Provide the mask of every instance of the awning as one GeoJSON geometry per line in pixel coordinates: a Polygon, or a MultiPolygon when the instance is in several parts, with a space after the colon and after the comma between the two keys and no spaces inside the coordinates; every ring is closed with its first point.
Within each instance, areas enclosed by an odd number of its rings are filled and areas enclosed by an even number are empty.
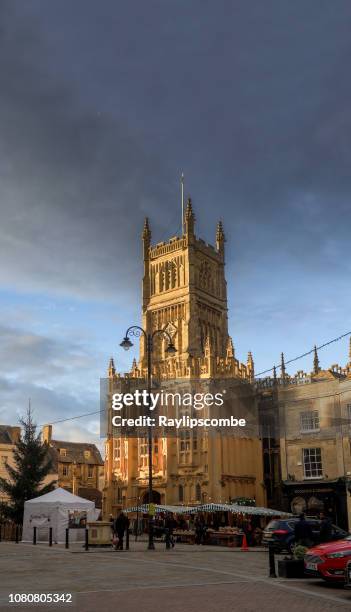
{"type": "MultiPolygon", "coordinates": [[[[235,504],[209,503],[196,506],[185,506],[163,505],[155,505],[155,512],[156,514],[168,512],[175,514],[193,514],[201,512],[219,512],[217,511],[228,512],[239,514],[285,517],[293,516],[292,514],[283,511],[262,507],[250,506],[246,506],[235,504]]],[[[142,514],[148,514],[149,510],[148,504],[142,504],[144,505],[131,507],[123,510],[126,513],[134,513],[138,512],[142,514]]]]}
{"type": "MultiPolygon", "coordinates": [[[[155,505],[155,514],[163,513],[167,512],[175,514],[188,514],[195,507],[185,506],[163,505],[155,505]]],[[[142,514],[148,514],[149,510],[149,504],[144,504],[139,506],[134,506],[123,510],[124,513],[136,513],[138,512],[142,514]]]]}

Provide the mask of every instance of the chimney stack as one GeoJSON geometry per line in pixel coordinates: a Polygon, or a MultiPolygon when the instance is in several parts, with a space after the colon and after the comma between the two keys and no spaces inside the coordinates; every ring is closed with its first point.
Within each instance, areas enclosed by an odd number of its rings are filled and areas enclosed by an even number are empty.
{"type": "Polygon", "coordinates": [[[42,431],[42,439],[43,443],[48,443],[46,444],[50,445],[52,437],[52,425],[44,425],[42,431]]]}

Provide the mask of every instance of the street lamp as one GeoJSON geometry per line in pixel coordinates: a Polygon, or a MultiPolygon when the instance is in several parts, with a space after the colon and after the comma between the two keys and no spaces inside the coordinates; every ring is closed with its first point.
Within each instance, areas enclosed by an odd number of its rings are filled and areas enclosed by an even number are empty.
{"type": "MultiPolygon", "coordinates": [[[[137,337],[144,336],[146,345],[147,365],[147,384],[148,398],[150,398],[151,388],[152,365],[151,361],[153,348],[153,340],[156,335],[164,335],[168,340],[168,345],[165,351],[168,355],[174,355],[177,351],[170,335],[166,330],[158,329],[150,333],[146,332],[141,326],[133,325],[127,329],[125,336],[120,345],[126,352],[134,345],[128,336],[133,335],[137,337]]],[[[153,441],[152,430],[152,426],[149,424],[148,431],[148,462],[149,468],[148,472],[149,508],[148,528],[149,534],[148,549],[153,550],[155,549],[153,537],[153,518],[150,512],[150,505],[153,500],[153,481],[152,446],[153,441]]]]}

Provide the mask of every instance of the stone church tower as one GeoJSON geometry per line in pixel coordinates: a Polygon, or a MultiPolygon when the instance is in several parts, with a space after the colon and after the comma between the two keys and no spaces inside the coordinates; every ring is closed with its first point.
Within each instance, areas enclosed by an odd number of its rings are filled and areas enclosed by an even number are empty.
{"type": "MultiPolygon", "coordinates": [[[[153,382],[165,390],[175,383],[184,385],[199,381],[211,390],[225,388],[233,399],[233,404],[241,415],[249,413],[256,424],[257,409],[254,388],[254,363],[250,352],[245,365],[236,359],[233,343],[228,333],[227,306],[227,293],[225,275],[225,237],[221,221],[217,227],[215,246],[209,245],[195,235],[195,216],[190,198],[186,208],[182,235],[154,245],[151,241],[151,229],[146,218],[142,235],[144,271],[142,285],[142,327],[149,333],[158,330],[167,330],[177,350],[174,355],[168,356],[165,351],[168,341],[159,334],[155,336],[152,354],[153,382]]],[[[181,503],[222,502],[239,497],[255,498],[258,505],[265,505],[266,498],[263,486],[262,449],[259,437],[245,432],[243,437],[210,432],[202,427],[182,432],[176,437],[154,437],[153,456],[153,479],[156,503],[177,504],[181,503]]],[[[148,471],[147,440],[142,438],[113,437],[109,434],[106,441],[105,467],[104,515],[115,514],[119,508],[134,505],[136,500],[147,501],[148,471]]],[[[110,393],[134,384],[145,384],[147,364],[144,340],[141,336],[139,361],[134,360],[130,374],[119,376],[111,359],[108,370],[108,385],[110,393]]]]}
{"type": "MultiPolygon", "coordinates": [[[[149,331],[165,328],[170,334],[176,346],[178,356],[183,360],[192,357],[203,357],[207,338],[217,356],[224,357],[228,341],[227,304],[227,295],[224,271],[224,246],[225,238],[221,222],[217,225],[216,248],[195,237],[195,217],[192,207],[191,199],[189,197],[185,214],[184,236],[171,238],[167,243],[163,242],[151,247],[151,232],[146,218],[143,233],[144,274],[142,287],[143,293],[143,328],[149,331]]],[[[157,362],[165,359],[164,342],[162,338],[154,349],[153,359],[157,362]]],[[[141,344],[141,368],[145,367],[145,357],[144,342],[141,344]]]]}

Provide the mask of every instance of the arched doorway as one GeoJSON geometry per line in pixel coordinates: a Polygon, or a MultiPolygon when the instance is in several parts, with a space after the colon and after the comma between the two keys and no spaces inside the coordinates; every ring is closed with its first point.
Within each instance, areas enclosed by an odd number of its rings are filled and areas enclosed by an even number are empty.
{"type": "MultiPolygon", "coordinates": [[[[152,493],[152,498],[151,503],[158,504],[158,505],[161,504],[161,494],[157,491],[153,490],[152,493]]],[[[141,499],[142,503],[144,504],[148,504],[149,502],[149,491],[147,490],[142,494],[141,499]]]]}

